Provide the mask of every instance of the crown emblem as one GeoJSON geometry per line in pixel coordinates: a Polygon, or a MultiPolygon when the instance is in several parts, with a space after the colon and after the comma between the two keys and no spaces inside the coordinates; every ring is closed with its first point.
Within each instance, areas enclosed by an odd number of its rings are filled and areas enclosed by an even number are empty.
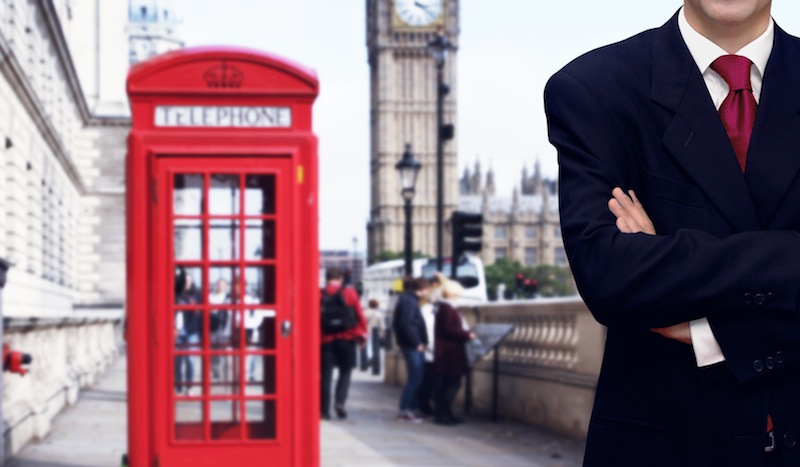
{"type": "Polygon", "coordinates": [[[223,60],[220,65],[209,69],[203,74],[203,78],[206,82],[209,88],[240,88],[244,78],[243,73],[237,68],[229,65],[223,60]]]}

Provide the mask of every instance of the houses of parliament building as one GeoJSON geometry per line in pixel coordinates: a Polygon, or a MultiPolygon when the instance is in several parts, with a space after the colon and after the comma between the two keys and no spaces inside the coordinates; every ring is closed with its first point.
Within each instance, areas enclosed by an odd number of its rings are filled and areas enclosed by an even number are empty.
{"type": "Polygon", "coordinates": [[[476,162],[473,170],[466,168],[459,182],[459,210],[483,214],[483,248],[480,255],[485,264],[493,264],[497,259],[506,258],[529,266],[548,264],[565,267],[567,263],[560,228],[557,191],[557,181],[543,178],[538,161],[530,174],[527,167],[523,168],[519,187],[515,187],[511,197],[498,196],[495,185],[494,172],[491,168],[483,176],[480,162],[476,162]]]}

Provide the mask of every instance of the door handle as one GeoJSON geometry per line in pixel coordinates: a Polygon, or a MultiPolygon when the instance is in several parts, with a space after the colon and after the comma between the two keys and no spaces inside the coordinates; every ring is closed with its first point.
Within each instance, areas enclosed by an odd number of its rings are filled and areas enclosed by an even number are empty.
{"type": "Polygon", "coordinates": [[[289,320],[284,320],[281,325],[281,333],[283,337],[288,337],[291,335],[292,325],[291,321],[289,320]]]}

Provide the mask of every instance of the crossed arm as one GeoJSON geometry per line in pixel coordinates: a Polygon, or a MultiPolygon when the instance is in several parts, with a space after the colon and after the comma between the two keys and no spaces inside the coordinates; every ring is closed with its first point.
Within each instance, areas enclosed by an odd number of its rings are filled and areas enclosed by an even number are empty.
{"type": "MultiPolygon", "coordinates": [[[[656,234],[654,225],[633,190],[629,190],[627,195],[621,188],[617,187],[612,190],[612,197],[608,202],[609,209],[616,217],[616,225],[620,232],[629,234],[638,233],[644,233],[650,235],[656,234]]],[[[685,322],[673,326],[661,328],[651,328],[651,330],[665,337],[691,345],[692,341],[689,322],[685,322]]]]}

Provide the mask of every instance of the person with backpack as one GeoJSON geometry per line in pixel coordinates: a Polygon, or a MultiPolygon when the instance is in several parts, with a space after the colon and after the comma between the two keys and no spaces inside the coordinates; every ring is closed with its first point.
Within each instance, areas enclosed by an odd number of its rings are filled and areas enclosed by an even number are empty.
{"type": "Polygon", "coordinates": [[[406,384],[401,395],[398,420],[417,423],[422,421],[418,413],[418,391],[424,375],[424,353],[429,341],[425,322],[420,307],[420,299],[428,294],[429,282],[424,278],[408,278],[404,283],[404,293],[398,298],[395,308],[393,319],[393,327],[397,343],[404,358],[407,374],[406,384]]]}
{"type": "Polygon", "coordinates": [[[331,268],[326,271],[326,283],[321,295],[321,324],[322,328],[321,365],[321,418],[330,421],[330,400],[333,368],[338,367],[338,377],[335,390],[334,408],[338,418],[343,419],[347,418],[347,412],[345,408],[352,370],[356,363],[357,345],[364,345],[366,341],[367,325],[361,306],[359,297],[355,289],[344,285],[344,272],[337,268],[331,268]]]}

